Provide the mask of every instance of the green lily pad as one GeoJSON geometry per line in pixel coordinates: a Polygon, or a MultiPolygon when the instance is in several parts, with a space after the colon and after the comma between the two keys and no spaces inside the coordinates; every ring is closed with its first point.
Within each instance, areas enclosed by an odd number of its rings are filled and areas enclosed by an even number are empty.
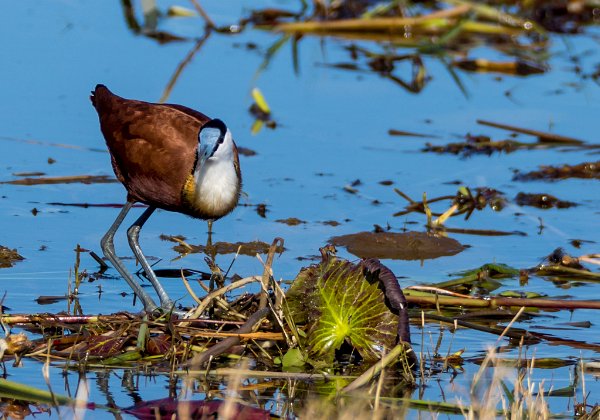
{"type": "Polygon", "coordinates": [[[353,347],[365,361],[378,361],[383,352],[388,352],[397,342],[398,317],[386,306],[384,293],[380,290],[378,281],[365,277],[362,264],[354,264],[347,261],[326,255],[321,263],[306,268],[300,272],[288,291],[287,300],[290,314],[296,323],[308,325],[307,334],[307,346],[310,357],[319,360],[333,361],[336,350],[346,343],[353,347]]]}

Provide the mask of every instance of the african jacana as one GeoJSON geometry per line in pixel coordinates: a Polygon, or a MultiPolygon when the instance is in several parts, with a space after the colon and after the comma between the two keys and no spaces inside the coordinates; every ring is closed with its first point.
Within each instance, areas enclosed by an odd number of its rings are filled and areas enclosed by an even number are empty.
{"type": "Polygon", "coordinates": [[[115,175],[127,190],[127,202],[101,241],[103,252],[141,300],[146,310],[152,311],[158,308],[155,302],[127,270],[115,252],[113,241],[115,233],[134,204],[139,201],[149,206],[127,232],[130,247],[145,271],[160,300],[161,307],[171,311],[173,303],[153,272],[139,245],[139,233],[143,225],[157,208],[178,212],[197,218],[208,220],[210,229],[213,221],[230,213],[238,203],[241,186],[241,174],[237,148],[230,131],[221,120],[210,118],[199,112],[181,105],[148,103],[142,101],[125,99],[113,94],[105,85],[97,85],[90,98],[99,116],[100,126],[110,153],[115,175]]]}

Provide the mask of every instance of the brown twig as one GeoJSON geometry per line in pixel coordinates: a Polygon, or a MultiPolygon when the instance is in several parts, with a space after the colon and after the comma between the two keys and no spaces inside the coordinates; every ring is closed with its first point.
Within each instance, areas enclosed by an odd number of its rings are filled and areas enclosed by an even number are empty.
{"type": "Polygon", "coordinates": [[[403,353],[408,351],[412,352],[411,348],[403,343],[398,343],[389,353],[382,357],[379,361],[375,363],[361,375],[348,385],[341,390],[346,393],[353,391],[367,384],[386,367],[397,360],[398,357],[403,353]]]}
{"type": "Polygon", "coordinates": [[[161,98],[159,99],[159,103],[164,103],[169,97],[174,86],[184,69],[191,61],[195,55],[200,49],[210,34],[210,31],[207,31],[203,37],[197,42],[193,48],[179,64],[170,79],[162,94],[161,98]]]}
{"type": "Polygon", "coordinates": [[[555,134],[531,129],[523,128],[506,124],[493,122],[484,120],[477,120],[478,124],[490,126],[496,128],[502,129],[524,134],[532,135],[538,137],[539,140],[543,142],[553,142],[571,144],[582,144],[586,142],[572,137],[563,136],[555,134]]]}
{"type": "Polygon", "coordinates": [[[216,26],[212,20],[202,7],[197,0],[190,0],[196,10],[205,20],[208,27],[212,29],[216,27],[216,26]]]}

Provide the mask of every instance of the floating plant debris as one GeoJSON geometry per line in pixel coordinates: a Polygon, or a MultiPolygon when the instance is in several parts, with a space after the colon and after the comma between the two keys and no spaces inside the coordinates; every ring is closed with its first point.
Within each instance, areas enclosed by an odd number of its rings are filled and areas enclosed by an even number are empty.
{"type": "MultiPolygon", "coordinates": [[[[270,245],[262,241],[240,242],[233,243],[225,242],[217,242],[211,245],[201,245],[181,244],[181,241],[174,240],[165,235],[165,239],[180,243],[180,244],[173,247],[175,251],[182,254],[195,253],[234,254],[238,252],[242,255],[254,256],[258,253],[263,254],[269,252],[270,245]]],[[[277,247],[277,253],[281,253],[285,251],[285,247],[277,247]]]]}
{"type": "Polygon", "coordinates": [[[102,183],[118,183],[117,179],[113,177],[105,175],[98,176],[88,175],[78,175],[76,176],[69,176],[47,177],[31,178],[31,177],[10,181],[1,181],[0,184],[25,185],[57,184],[81,183],[85,184],[102,183]]]}
{"type": "Polygon", "coordinates": [[[67,296],[62,295],[64,296],[39,296],[36,300],[36,302],[40,305],[45,305],[57,303],[61,301],[67,300],[70,298],[67,296]]]}
{"type": "Polygon", "coordinates": [[[466,137],[466,142],[450,143],[443,145],[435,145],[427,142],[422,152],[447,153],[468,157],[475,154],[483,154],[490,155],[494,153],[501,152],[510,153],[522,147],[529,147],[528,145],[512,140],[508,140],[492,141],[489,137],[481,135],[475,136],[468,134],[466,137]]]}
{"type": "Polygon", "coordinates": [[[438,136],[428,134],[424,134],[406,131],[394,129],[388,129],[388,134],[392,136],[416,137],[423,138],[437,138],[438,136]]]}
{"type": "Polygon", "coordinates": [[[422,150],[424,152],[432,152],[442,154],[446,153],[458,155],[462,157],[467,157],[480,154],[489,155],[502,152],[509,153],[519,150],[544,149],[550,147],[555,147],[567,145],[579,146],[584,147],[584,142],[579,140],[557,135],[500,124],[478,120],[479,123],[492,126],[499,128],[511,129],[514,131],[527,134],[536,135],[538,139],[534,142],[523,142],[510,139],[502,140],[492,140],[488,135],[474,135],[468,134],[465,136],[466,142],[455,142],[442,145],[435,145],[428,142],[422,150]]]}
{"type": "Polygon", "coordinates": [[[170,397],[162,399],[150,401],[141,401],[133,406],[123,409],[122,411],[139,419],[172,418],[178,418],[183,411],[191,419],[216,419],[221,417],[222,413],[226,412],[229,418],[236,419],[261,420],[268,420],[272,418],[269,411],[247,405],[241,403],[221,400],[180,400],[170,397]]]}
{"type": "Polygon", "coordinates": [[[0,245],[0,268],[9,268],[13,266],[17,262],[24,260],[24,258],[15,249],[11,249],[7,247],[0,245]]]}
{"type": "Polygon", "coordinates": [[[12,174],[13,176],[20,177],[27,177],[42,176],[46,175],[46,173],[37,171],[34,171],[30,172],[16,172],[12,174]]]}
{"type": "Polygon", "coordinates": [[[288,225],[289,226],[296,226],[302,224],[306,224],[306,221],[304,221],[295,217],[289,217],[291,218],[284,219],[280,219],[276,220],[276,222],[288,225]]]}
{"type": "Polygon", "coordinates": [[[248,157],[257,155],[257,152],[251,149],[244,147],[238,146],[237,148],[240,155],[248,157]]]}
{"type": "Polygon", "coordinates": [[[347,247],[348,252],[362,258],[398,259],[405,260],[423,260],[458,254],[466,248],[454,239],[421,232],[407,232],[403,233],[385,232],[376,233],[372,232],[360,232],[357,233],[333,237],[328,241],[335,246],[347,247]]]}
{"type": "Polygon", "coordinates": [[[263,125],[265,125],[269,128],[272,129],[276,128],[277,124],[271,117],[271,110],[264,97],[262,93],[257,87],[252,90],[252,96],[254,101],[249,109],[250,114],[254,116],[255,120],[252,126],[251,131],[252,134],[257,134],[261,130],[263,125]]]}
{"type": "Polygon", "coordinates": [[[477,120],[477,123],[484,125],[511,131],[518,133],[526,134],[536,136],[540,142],[549,143],[559,143],[577,145],[585,143],[584,141],[570,137],[558,135],[553,133],[544,132],[536,130],[500,123],[483,120],[477,120]]]}
{"type": "Polygon", "coordinates": [[[519,192],[515,198],[514,202],[520,206],[531,206],[540,208],[544,209],[555,208],[569,208],[577,205],[577,203],[566,201],[561,200],[552,195],[540,193],[540,194],[527,193],[519,192]]]}
{"type": "Polygon", "coordinates": [[[551,181],[571,178],[592,179],[600,179],[600,161],[595,162],[586,162],[575,165],[570,165],[566,164],[561,166],[546,166],[542,165],[538,171],[524,172],[517,171],[512,179],[518,181],[543,180],[551,181]]]}
{"type": "Polygon", "coordinates": [[[286,294],[290,314],[296,322],[307,325],[306,338],[310,358],[324,359],[331,363],[345,342],[356,350],[365,361],[374,361],[380,359],[382,351],[387,352],[400,340],[408,344],[410,340],[406,302],[395,275],[377,260],[363,260],[359,265],[337,258],[325,249],[321,250],[322,260],[319,264],[311,265],[300,272],[286,294]]]}
{"type": "MultiPolygon", "coordinates": [[[[426,203],[414,200],[399,189],[393,188],[395,192],[409,202],[405,209],[394,214],[394,217],[402,216],[413,212],[426,213],[426,207],[434,203],[445,201],[449,201],[453,204],[457,204],[457,211],[450,214],[451,217],[466,214],[465,218],[468,219],[474,210],[482,210],[488,206],[495,211],[500,211],[506,206],[506,200],[502,192],[489,187],[476,187],[474,195],[469,187],[460,187],[455,195],[447,195],[427,199],[426,203]]],[[[443,213],[430,211],[432,216],[441,217],[443,213]]]]}
{"type": "Polygon", "coordinates": [[[486,72],[491,72],[524,76],[543,73],[547,70],[545,67],[536,63],[523,61],[521,60],[500,62],[480,58],[478,59],[461,59],[453,61],[453,65],[467,71],[486,72]]]}

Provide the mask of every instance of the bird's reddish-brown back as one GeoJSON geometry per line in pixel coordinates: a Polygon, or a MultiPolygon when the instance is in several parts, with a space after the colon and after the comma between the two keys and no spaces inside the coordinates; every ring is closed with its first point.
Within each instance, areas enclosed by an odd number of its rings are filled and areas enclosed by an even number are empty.
{"type": "Polygon", "coordinates": [[[117,177],[126,187],[130,199],[168,210],[182,211],[181,204],[181,192],[188,177],[192,172],[196,158],[199,130],[210,119],[198,111],[179,105],[157,104],[125,99],[115,95],[102,85],[98,85],[90,98],[98,113],[102,132],[111,155],[113,168],[117,177]]]}

